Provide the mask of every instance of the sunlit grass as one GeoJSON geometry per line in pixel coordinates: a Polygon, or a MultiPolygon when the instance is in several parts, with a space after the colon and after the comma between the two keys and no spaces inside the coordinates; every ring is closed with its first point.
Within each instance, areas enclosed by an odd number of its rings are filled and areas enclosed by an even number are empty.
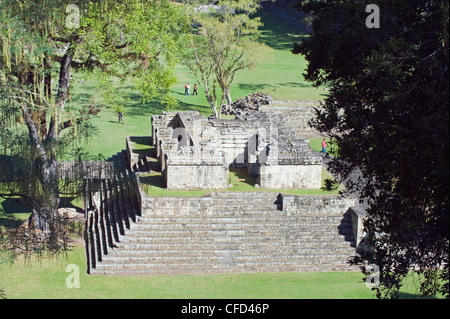
{"type": "Polygon", "coordinates": [[[30,264],[18,260],[14,265],[0,264],[0,286],[8,298],[13,299],[73,299],[100,299],[104,298],[147,299],[220,299],[235,298],[239,299],[252,298],[270,299],[311,298],[374,298],[373,292],[367,288],[362,280],[362,274],[358,272],[314,273],[264,273],[189,275],[176,275],[154,276],[150,275],[130,276],[92,276],[86,274],[86,263],[84,247],[76,246],[63,257],[56,259],[33,260],[30,264]],[[68,288],[65,281],[71,273],[66,271],[68,265],[76,265],[80,271],[80,288],[68,288]]]}

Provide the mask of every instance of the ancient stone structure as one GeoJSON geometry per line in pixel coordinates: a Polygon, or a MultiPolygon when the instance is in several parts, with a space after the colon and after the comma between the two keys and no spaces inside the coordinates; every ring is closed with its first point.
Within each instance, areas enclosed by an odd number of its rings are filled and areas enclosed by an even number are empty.
{"type": "Polygon", "coordinates": [[[153,142],[156,147],[157,154],[168,189],[186,190],[191,189],[220,189],[227,188],[228,173],[230,167],[246,167],[250,176],[257,177],[257,183],[261,188],[276,189],[309,188],[317,189],[321,187],[322,157],[311,150],[306,139],[298,139],[295,134],[284,125],[281,117],[271,113],[249,111],[240,115],[238,119],[228,120],[209,119],[194,111],[187,112],[170,112],[152,117],[152,130],[153,142]]]}
{"type": "MultiPolygon", "coordinates": [[[[150,166],[146,158],[134,151],[132,138],[126,138],[127,149],[109,159],[114,167],[115,176],[103,176],[100,180],[98,192],[92,198],[93,207],[86,215],[86,255],[89,274],[170,274],[327,271],[352,271],[360,269],[348,264],[349,259],[366,248],[362,228],[365,211],[355,198],[342,198],[338,195],[300,196],[265,190],[246,192],[227,191],[229,169],[234,167],[245,168],[257,181],[261,188],[281,189],[296,188],[320,188],[322,158],[311,150],[307,142],[301,138],[306,131],[289,119],[284,119],[276,114],[289,103],[274,103],[272,111],[241,111],[236,120],[214,120],[203,117],[197,112],[169,112],[152,117],[152,141],[167,188],[176,190],[207,189],[212,190],[203,197],[186,196],[153,197],[142,190],[141,179],[150,166]]],[[[304,112],[296,112],[293,117],[304,117],[304,112]]]]}

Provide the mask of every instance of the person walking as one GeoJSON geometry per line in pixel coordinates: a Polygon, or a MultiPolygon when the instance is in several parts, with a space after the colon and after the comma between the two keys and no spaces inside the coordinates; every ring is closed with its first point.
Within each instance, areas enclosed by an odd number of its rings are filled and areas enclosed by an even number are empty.
{"type": "Polygon", "coordinates": [[[188,83],[186,82],[184,87],[185,89],[185,95],[188,95],[188,83]]]}
{"type": "Polygon", "coordinates": [[[124,124],[123,116],[123,112],[120,112],[119,110],[118,115],[118,122],[124,124]]]}
{"type": "Polygon", "coordinates": [[[198,95],[197,90],[197,84],[194,84],[193,91],[193,95],[198,95]]]}
{"type": "Polygon", "coordinates": [[[187,85],[187,95],[190,95],[190,86],[188,82],[187,85]]]}
{"type": "Polygon", "coordinates": [[[326,151],[327,145],[325,137],[322,142],[322,149],[321,153],[325,153],[326,155],[326,151]]]}

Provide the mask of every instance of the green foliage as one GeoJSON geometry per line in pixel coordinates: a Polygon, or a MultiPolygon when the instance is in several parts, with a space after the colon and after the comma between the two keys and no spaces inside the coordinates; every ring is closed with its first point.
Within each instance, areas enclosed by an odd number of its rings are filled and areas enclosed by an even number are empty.
{"type": "MultiPolygon", "coordinates": [[[[78,160],[84,160],[87,156],[86,152],[75,145],[82,139],[92,139],[97,132],[92,120],[106,105],[120,112],[131,99],[120,88],[130,79],[141,95],[143,102],[159,96],[166,105],[175,105],[170,88],[175,82],[174,72],[180,40],[188,29],[188,21],[184,10],[170,1],[130,1],[78,1],[76,5],[58,0],[35,2],[0,1],[0,121],[1,125],[0,146],[2,169],[11,173],[3,175],[0,196],[20,196],[26,199],[31,208],[30,231],[34,227],[45,232],[45,236],[38,236],[30,232],[24,235],[11,233],[7,247],[16,250],[15,238],[44,238],[44,241],[33,241],[33,246],[25,244],[27,251],[49,249],[57,252],[66,247],[67,234],[57,212],[61,194],[68,187],[73,190],[74,181],[60,178],[57,160],[66,157],[71,147],[76,147],[72,154],[78,160]],[[96,78],[102,87],[86,106],[71,103],[73,91],[72,75],[74,71],[96,78]]],[[[73,176],[75,180],[81,177],[73,176]]]]}
{"type": "Polygon", "coordinates": [[[365,26],[367,1],[304,1],[300,8],[313,14],[313,35],[295,47],[292,52],[303,54],[309,63],[305,77],[316,85],[326,84],[329,88],[329,95],[324,102],[322,111],[318,111],[314,126],[331,137],[338,147],[339,155],[333,162],[333,172],[347,178],[359,170],[363,178],[356,184],[354,178],[349,178],[348,189],[359,193],[369,206],[365,227],[371,236],[374,252],[372,261],[379,266],[382,274],[381,286],[378,292],[380,297],[395,297],[402,280],[412,266],[421,271],[444,267],[447,284],[435,286],[437,276],[427,276],[421,287],[422,294],[434,294],[439,290],[448,296],[449,206],[449,147],[448,1],[412,1],[377,1],[380,11],[380,28],[369,29],[365,26]]]}

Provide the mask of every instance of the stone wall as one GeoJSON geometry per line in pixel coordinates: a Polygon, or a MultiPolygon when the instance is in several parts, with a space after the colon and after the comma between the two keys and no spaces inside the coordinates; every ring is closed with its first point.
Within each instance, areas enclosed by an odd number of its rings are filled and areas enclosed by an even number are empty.
{"type": "Polygon", "coordinates": [[[134,142],[131,141],[131,137],[127,135],[126,140],[126,150],[129,166],[130,164],[130,169],[137,166],[137,165],[139,161],[139,153],[138,155],[135,151],[134,153],[134,142]]]}
{"type": "Polygon", "coordinates": [[[357,202],[357,198],[344,198],[339,195],[308,195],[304,196],[285,194],[280,194],[281,208],[285,213],[298,212],[309,212],[313,215],[327,215],[327,214],[339,212],[344,215],[350,207],[355,205],[357,202]]]}
{"type": "Polygon", "coordinates": [[[259,191],[257,192],[213,192],[201,197],[176,197],[172,196],[158,197],[151,197],[143,194],[141,199],[143,216],[179,216],[188,217],[211,216],[217,214],[225,208],[229,211],[235,211],[238,215],[240,210],[256,207],[263,201],[279,208],[275,212],[281,215],[298,214],[314,216],[340,215],[342,216],[348,212],[350,208],[356,205],[358,199],[352,198],[344,198],[339,195],[293,195],[274,192],[259,191]],[[225,201],[227,207],[222,207],[225,201]]]}
{"type": "Polygon", "coordinates": [[[163,115],[152,116],[151,118],[152,130],[152,145],[156,145],[157,134],[159,130],[159,129],[163,128],[163,129],[168,127],[173,118],[177,113],[175,112],[163,112],[163,115]]]}
{"type": "Polygon", "coordinates": [[[363,254],[371,251],[370,247],[367,243],[367,234],[364,230],[364,223],[366,215],[366,207],[359,205],[355,205],[350,207],[348,211],[350,213],[352,224],[353,231],[353,235],[356,245],[356,251],[363,254]]]}
{"type": "Polygon", "coordinates": [[[223,189],[227,188],[227,184],[228,168],[222,165],[168,165],[165,172],[166,184],[167,189],[172,190],[187,190],[210,189],[223,189]]]}
{"type": "Polygon", "coordinates": [[[283,124],[294,131],[297,138],[315,138],[324,137],[321,133],[316,131],[308,125],[308,121],[315,117],[315,107],[320,107],[320,101],[272,101],[266,105],[260,105],[259,110],[261,112],[271,112],[283,118],[283,124]]]}
{"type": "Polygon", "coordinates": [[[321,185],[322,166],[320,163],[315,165],[260,165],[258,178],[260,187],[268,189],[320,189],[321,185]]]}

